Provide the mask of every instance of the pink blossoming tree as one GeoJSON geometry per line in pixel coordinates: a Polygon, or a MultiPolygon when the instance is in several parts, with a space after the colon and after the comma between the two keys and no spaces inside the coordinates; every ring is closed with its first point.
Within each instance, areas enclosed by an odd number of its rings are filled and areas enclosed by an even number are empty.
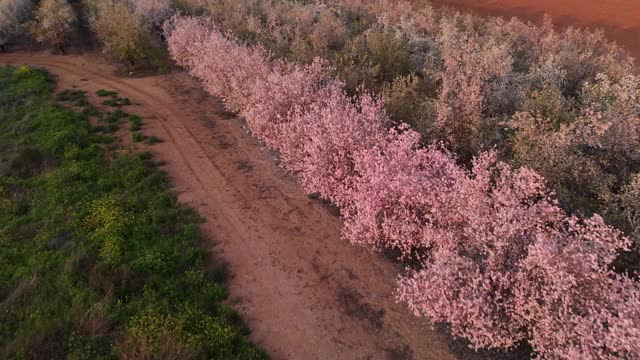
{"type": "MultiPolygon", "coordinates": [[[[610,267],[615,255],[629,246],[628,241],[598,216],[582,220],[565,214],[558,206],[541,176],[527,168],[516,169],[498,160],[495,151],[484,152],[474,158],[471,171],[460,167],[452,154],[435,147],[421,148],[419,135],[406,126],[393,127],[380,100],[363,92],[353,100],[344,94],[341,83],[331,79],[325,65],[318,61],[305,67],[271,59],[268,52],[258,46],[248,46],[224,34],[207,20],[175,16],[165,27],[170,51],[175,60],[202,81],[208,91],[224,99],[228,107],[244,116],[251,131],[268,145],[282,154],[283,166],[297,174],[307,191],[319,193],[339,206],[345,218],[344,236],[351,241],[378,249],[389,248],[399,251],[400,257],[417,259],[423,266],[400,275],[399,296],[417,315],[449,323],[454,334],[468,338],[475,347],[509,348],[524,340],[530,341],[539,355],[548,358],[583,358],[598,359],[631,358],[638,355],[640,323],[640,285],[625,275],[614,274],[610,267]]],[[[471,83],[453,82],[478,89],[494,81],[495,75],[478,78],[471,83]]],[[[475,114],[486,100],[480,100],[462,114],[475,114]]],[[[470,59],[456,66],[472,67],[476,60],[470,59]]]]}

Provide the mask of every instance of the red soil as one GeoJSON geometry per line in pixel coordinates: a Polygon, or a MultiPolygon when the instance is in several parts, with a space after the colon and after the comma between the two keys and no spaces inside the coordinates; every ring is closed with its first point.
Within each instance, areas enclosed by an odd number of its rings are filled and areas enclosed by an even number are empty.
{"type": "Polygon", "coordinates": [[[640,59],[640,0],[429,0],[436,5],[445,5],[458,10],[470,10],[478,14],[511,17],[515,16],[527,20],[539,22],[545,13],[552,16],[555,24],[560,28],[571,26],[584,27],[592,29],[603,28],[607,37],[616,42],[632,54],[636,59],[640,59]]]}

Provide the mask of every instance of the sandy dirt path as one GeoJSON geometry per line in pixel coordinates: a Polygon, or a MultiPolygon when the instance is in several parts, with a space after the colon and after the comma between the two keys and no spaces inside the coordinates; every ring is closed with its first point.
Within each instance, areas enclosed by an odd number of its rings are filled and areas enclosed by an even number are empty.
{"type": "Polygon", "coordinates": [[[231,274],[229,288],[235,305],[252,329],[252,340],[264,348],[275,359],[453,359],[446,337],[430,330],[427,323],[412,316],[404,305],[396,303],[393,296],[395,269],[388,261],[364,249],[349,245],[340,238],[341,221],[321,203],[306,196],[301,188],[277,167],[272,156],[245,132],[240,120],[225,113],[219,101],[205,94],[194,80],[184,73],[135,79],[112,76],[114,69],[97,56],[59,56],[19,53],[0,56],[0,64],[28,64],[44,67],[57,77],[59,89],[76,87],[87,91],[91,102],[96,103],[95,91],[102,88],[115,90],[139,105],[127,107],[125,111],[143,116],[145,122],[143,133],[156,136],[164,141],[152,147],[158,159],[166,162],[166,169],[181,200],[198,209],[207,222],[203,225],[204,235],[212,242],[211,255],[227,263],[231,274]]]}
{"type": "MultiPolygon", "coordinates": [[[[555,24],[561,28],[571,25],[593,29],[600,28],[604,29],[607,36],[629,51],[637,60],[637,66],[640,59],[640,0],[429,0],[432,4],[441,5],[446,5],[459,10],[470,10],[483,15],[493,15],[507,17],[516,16],[520,18],[536,21],[540,21],[545,13],[552,16],[555,24]]],[[[418,2],[423,0],[413,0],[418,2]]]]}

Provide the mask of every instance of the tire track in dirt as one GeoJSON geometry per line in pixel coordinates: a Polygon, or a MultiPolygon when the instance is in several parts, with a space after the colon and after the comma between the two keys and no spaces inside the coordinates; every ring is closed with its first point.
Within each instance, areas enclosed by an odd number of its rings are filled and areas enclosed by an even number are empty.
{"type": "MultiPolygon", "coordinates": [[[[227,263],[232,276],[229,285],[234,305],[247,321],[252,331],[252,340],[262,346],[275,359],[452,359],[447,338],[429,329],[429,324],[412,316],[402,304],[397,304],[393,296],[396,268],[386,260],[362,248],[351,246],[340,239],[341,222],[322,204],[307,197],[299,186],[276,166],[272,157],[244,131],[240,120],[225,113],[219,101],[205,94],[194,80],[182,73],[136,79],[112,76],[114,69],[95,55],[57,57],[40,53],[0,55],[0,63],[27,64],[44,67],[60,78],[58,87],[87,90],[90,102],[96,103],[95,91],[102,88],[114,89],[137,105],[125,109],[145,118],[144,132],[166,140],[152,148],[158,159],[166,162],[165,168],[181,200],[196,208],[207,221],[202,227],[204,235],[212,241],[211,256],[227,263]]],[[[135,149],[144,145],[130,144],[135,149]]]]}

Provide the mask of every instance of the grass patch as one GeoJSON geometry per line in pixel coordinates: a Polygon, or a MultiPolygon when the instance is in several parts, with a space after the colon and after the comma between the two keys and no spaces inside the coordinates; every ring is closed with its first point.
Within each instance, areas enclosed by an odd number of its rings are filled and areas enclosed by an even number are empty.
{"type": "Polygon", "coordinates": [[[119,109],[117,109],[114,111],[106,114],[103,118],[103,120],[109,123],[118,123],[129,116],[127,113],[119,109]]]}
{"type": "Polygon", "coordinates": [[[223,303],[228,294],[217,272],[206,271],[219,266],[208,264],[198,231],[201,219],[194,210],[178,203],[163,174],[147,152],[136,156],[106,150],[107,139],[94,131],[84,114],[57,106],[52,101],[53,83],[44,71],[22,67],[0,67],[0,358],[68,358],[73,359],[166,358],[265,359],[266,355],[247,341],[247,329],[236,313],[223,303]]]}
{"type": "Polygon", "coordinates": [[[132,140],[135,142],[139,142],[143,140],[144,138],[143,134],[137,131],[136,131],[132,133],[132,140]]]}
{"type": "Polygon", "coordinates": [[[162,140],[155,136],[147,136],[145,139],[145,143],[148,145],[153,145],[162,142],[162,140]]]}
{"type": "Polygon", "coordinates": [[[118,95],[119,94],[115,91],[101,89],[96,92],[96,94],[97,96],[102,97],[113,97],[118,95]]]}
{"type": "Polygon", "coordinates": [[[138,131],[142,128],[143,122],[143,121],[141,117],[136,115],[129,115],[128,118],[129,121],[131,126],[131,131],[138,131]]]}
{"type": "Polygon", "coordinates": [[[78,102],[84,102],[86,105],[86,92],[81,90],[74,90],[68,89],[59,93],[56,97],[57,101],[74,103],[79,106],[85,106],[83,105],[78,105],[78,102]]]}
{"type": "Polygon", "coordinates": [[[105,133],[110,133],[108,134],[114,133],[119,130],[119,126],[116,124],[111,123],[103,127],[105,133]]]}
{"type": "Polygon", "coordinates": [[[87,117],[97,117],[101,115],[101,113],[94,107],[88,104],[85,107],[85,109],[83,109],[82,114],[87,117]]]}
{"type": "Polygon", "coordinates": [[[101,89],[96,92],[96,96],[103,97],[109,97],[109,99],[103,101],[102,104],[108,106],[115,107],[119,108],[124,106],[128,106],[132,104],[128,98],[119,97],[117,92],[110,90],[101,89]]]}
{"type": "Polygon", "coordinates": [[[120,108],[120,107],[132,105],[129,99],[128,98],[114,97],[113,98],[106,100],[103,101],[102,104],[107,106],[120,108]]]}

